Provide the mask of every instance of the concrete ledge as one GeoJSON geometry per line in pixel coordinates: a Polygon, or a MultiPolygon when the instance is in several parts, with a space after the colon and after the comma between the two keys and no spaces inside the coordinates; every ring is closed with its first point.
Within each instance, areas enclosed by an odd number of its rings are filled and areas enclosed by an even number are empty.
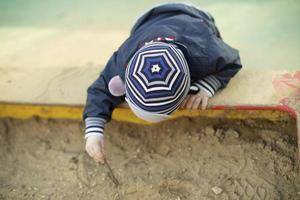
{"type": "MultiPolygon", "coordinates": [[[[240,106],[232,107],[220,106],[216,106],[203,111],[201,110],[194,111],[184,110],[180,110],[175,113],[170,119],[174,119],[180,117],[197,117],[199,116],[215,118],[242,119],[266,119],[272,121],[285,121],[295,119],[295,113],[290,109],[286,107],[280,106],[275,107],[255,106],[257,107],[249,106],[240,106]]],[[[38,117],[48,119],[71,119],[82,120],[83,105],[76,105],[72,106],[68,105],[53,105],[31,104],[21,104],[5,103],[1,102],[0,105],[0,118],[8,117],[15,118],[26,119],[24,118],[38,117]]],[[[142,124],[151,124],[140,119],[135,116],[132,111],[128,108],[121,108],[119,107],[114,110],[112,117],[114,120],[133,123],[142,124]]]]}

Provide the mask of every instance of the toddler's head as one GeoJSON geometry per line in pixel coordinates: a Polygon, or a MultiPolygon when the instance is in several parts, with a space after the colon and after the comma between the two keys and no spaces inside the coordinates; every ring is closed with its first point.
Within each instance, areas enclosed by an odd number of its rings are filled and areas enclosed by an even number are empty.
{"type": "Polygon", "coordinates": [[[187,62],[181,50],[176,45],[162,42],[153,42],[144,46],[136,52],[129,62],[126,70],[125,81],[126,100],[128,103],[132,111],[139,117],[147,121],[154,122],[158,122],[168,118],[180,105],[185,98],[189,91],[191,79],[187,62]]]}

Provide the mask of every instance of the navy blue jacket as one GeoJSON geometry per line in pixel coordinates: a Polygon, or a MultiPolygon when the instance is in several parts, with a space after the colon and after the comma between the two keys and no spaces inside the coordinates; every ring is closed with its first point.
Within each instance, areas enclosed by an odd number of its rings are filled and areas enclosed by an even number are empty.
{"type": "Polygon", "coordinates": [[[118,74],[125,83],[125,72],[126,66],[130,59],[137,50],[147,42],[159,39],[166,42],[173,42],[182,50],[188,63],[190,70],[192,83],[199,80],[207,80],[204,78],[212,76],[217,83],[213,89],[215,90],[225,87],[229,81],[242,67],[238,51],[228,45],[221,39],[217,28],[212,17],[207,13],[196,8],[185,4],[165,4],[151,9],[140,17],[132,29],[129,37],[112,56],[104,69],[98,78],[88,89],[88,94],[83,117],[85,119],[90,117],[110,120],[113,109],[119,104],[124,101],[124,96],[116,97],[111,94],[108,89],[108,84],[111,78],[118,74]]]}

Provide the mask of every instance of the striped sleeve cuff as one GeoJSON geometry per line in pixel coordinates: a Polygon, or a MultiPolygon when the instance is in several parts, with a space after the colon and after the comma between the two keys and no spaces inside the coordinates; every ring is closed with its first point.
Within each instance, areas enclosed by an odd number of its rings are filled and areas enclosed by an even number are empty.
{"type": "Polygon", "coordinates": [[[205,91],[212,97],[221,86],[221,82],[214,76],[213,75],[209,75],[203,79],[197,81],[192,84],[196,86],[200,89],[200,90],[205,91]]]}
{"type": "Polygon", "coordinates": [[[87,117],[85,120],[85,139],[89,137],[89,136],[96,135],[103,136],[104,132],[104,129],[106,121],[105,119],[97,117],[87,117]]]}

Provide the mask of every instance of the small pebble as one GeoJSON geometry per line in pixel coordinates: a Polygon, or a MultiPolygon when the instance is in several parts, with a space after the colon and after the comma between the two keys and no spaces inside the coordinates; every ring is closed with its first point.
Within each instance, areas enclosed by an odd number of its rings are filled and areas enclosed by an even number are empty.
{"type": "Polygon", "coordinates": [[[179,172],[184,173],[188,171],[188,170],[184,168],[185,169],[183,169],[179,172]]]}
{"type": "Polygon", "coordinates": [[[232,129],[228,129],[225,133],[226,136],[230,138],[239,138],[239,136],[240,136],[238,132],[232,129]]]}
{"type": "Polygon", "coordinates": [[[117,192],[114,197],[114,199],[118,199],[119,198],[119,194],[117,192]]]}
{"type": "Polygon", "coordinates": [[[136,187],[128,187],[130,188],[126,189],[125,194],[130,194],[138,192],[137,191],[136,187]]]}
{"type": "Polygon", "coordinates": [[[221,194],[223,190],[220,188],[220,187],[216,186],[212,188],[212,190],[216,195],[221,194]]]}
{"type": "Polygon", "coordinates": [[[209,127],[211,126],[205,128],[205,134],[209,136],[213,136],[215,131],[214,131],[213,127],[209,127]]]}
{"type": "Polygon", "coordinates": [[[91,183],[91,187],[94,187],[98,184],[96,183],[98,182],[94,181],[92,182],[91,183]]]}
{"type": "Polygon", "coordinates": [[[215,134],[216,136],[217,137],[221,139],[222,137],[223,139],[223,130],[221,129],[217,129],[215,134]]]}

